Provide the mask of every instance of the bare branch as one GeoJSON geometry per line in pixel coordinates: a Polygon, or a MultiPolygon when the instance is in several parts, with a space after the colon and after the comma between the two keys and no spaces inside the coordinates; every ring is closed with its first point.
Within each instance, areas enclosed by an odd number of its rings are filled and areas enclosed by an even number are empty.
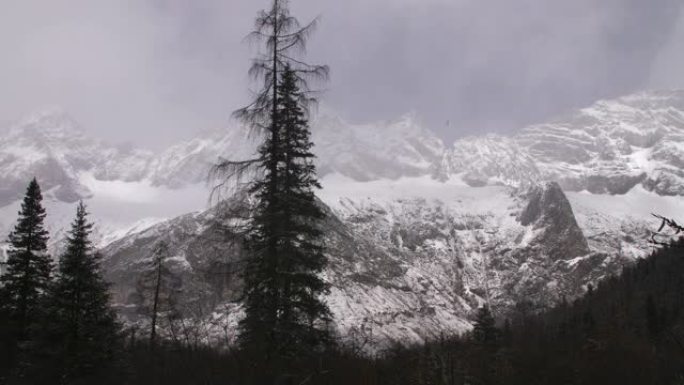
{"type": "Polygon", "coordinates": [[[261,162],[260,158],[251,159],[240,161],[233,161],[221,158],[218,163],[214,165],[211,169],[208,177],[209,181],[219,181],[214,186],[210,195],[210,202],[214,201],[217,202],[221,201],[221,193],[228,191],[234,191],[230,188],[236,189],[240,186],[245,175],[256,172],[261,162]]]}
{"type": "Polygon", "coordinates": [[[679,236],[684,231],[684,227],[680,225],[672,219],[656,214],[651,214],[658,219],[662,221],[657,231],[652,234],[650,241],[651,244],[657,246],[664,246],[668,247],[673,245],[672,238],[679,236]],[[669,233],[662,233],[665,228],[670,229],[669,233]]]}

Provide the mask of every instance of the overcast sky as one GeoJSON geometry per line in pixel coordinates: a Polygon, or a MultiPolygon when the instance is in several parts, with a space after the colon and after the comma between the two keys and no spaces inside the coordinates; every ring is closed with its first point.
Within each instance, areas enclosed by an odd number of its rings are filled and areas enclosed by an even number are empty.
{"type": "MultiPolygon", "coordinates": [[[[309,45],[309,59],[331,65],[332,77],[323,103],[351,122],[392,119],[407,112],[415,111],[426,125],[448,141],[460,136],[485,132],[508,132],[598,100],[650,88],[684,88],[684,14],[681,0],[292,0],[292,9],[303,21],[320,14],[323,22],[309,45]]],[[[230,112],[245,103],[249,97],[246,72],[253,49],[243,43],[257,10],[268,6],[269,0],[3,0],[0,9],[0,123],[5,125],[40,107],[59,105],[71,113],[87,130],[108,140],[138,142],[149,147],[160,147],[190,137],[199,130],[228,125],[230,112]]]]}

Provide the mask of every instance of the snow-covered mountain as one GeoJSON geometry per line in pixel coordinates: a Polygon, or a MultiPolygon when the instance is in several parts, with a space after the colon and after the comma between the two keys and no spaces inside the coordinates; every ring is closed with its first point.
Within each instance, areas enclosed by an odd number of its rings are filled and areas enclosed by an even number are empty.
{"type": "Polygon", "coordinates": [[[87,198],[92,194],[80,181],[80,172],[90,172],[96,178],[103,181],[119,180],[124,182],[138,180],[145,175],[152,154],[143,151],[110,146],[86,136],[76,121],[60,109],[48,109],[30,116],[10,128],[8,133],[0,139],[0,205],[4,205],[21,197],[24,188],[30,178],[37,177],[45,188],[54,189],[53,193],[56,199],[66,202],[73,202],[81,198],[87,198]]]}
{"type": "MultiPolygon", "coordinates": [[[[470,186],[499,185],[518,187],[545,181],[557,181],[565,191],[587,191],[598,194],[625,194],[638,184],[661,195],[684,195],[684,91],[662,91],[641,93],[609,101],[600,101],[591,106],[550,122],[525,128],[512,136],[490,135],[464,138],[447,147],[435,134],[421,126],[413,114],[394,121],[357,125],[348,123],[333,115],[321,115],[312,123],[320,175],[338,174],[360,181],[426,176],[442,181],[449,179],[461,180],[470,186]]],[[[189,142],[168,153],[170,159],[182,159],[182,170],[206,169],[208,164],[220,156],[246,157],[255,145],[239,130],[233,129],[189,142]]],[[[174,183],[173,178],[159,178],[158,183],[174,183]]],[[[178,181],[197,181],[184,175],[178,181]]],[[[158,162],[165,168],[169,162],[158,162]]],[[[171,173],[180,168],[172,166],[171,173]]]]}
{"type": "Polygon", "coordinates": [[[567,191],[587,191],[598,194],[625,194],[638,184],[661,195],[684,195],[684,92],[680,91],[641,92],[615,100],[600,101],[591,106],[545,124],[528,127],[512,137],[490,136],[483,138],[471,138],[457,141],[449,155],[448,165],[451,173],[464,172],[464,179],[472,185],[499,183],[514,185],[543,180],[555,180],[567,191]]]}
{"type": "MultiPolygon", "coordinates": [[[[331,114],[321,114],[312,123],[320,175],[337,174],[359,181],[429,176],[437,180],[458,179],[471,186],[501,185],[518,187],[549,180],[556,181],[567,191],[588,191],[599,194],[624,194],[638,184],[661,195],[684,195],[684,90],[641,93],[614,100],[600,102],[549,123],[528,127],[511,136],[489,135],[460,139],[449,148],[434,134],[421,126],[412,113],[397,120],[372,124],[350,124],[331,114]]],[[[84,173],[99,181],[144,182],[174,189],[205,182],[209,168],[220,157],[243,159],[253,156],[256,142],[246,131],[238,127],[204,132],[200,136],[174,146],[158,154],[125,146],[113,146],[87,137],[74,120],[64,112],[52,109],[35,114],[14,125],[0,141],[0,204],[7,204],[18,197],[27,178],[36,175],[48,189],[55,187],[56,198],[68,202],[91,193],[81,179],[84,173]]]]}
{"type": "MultiPolygon", "coordinates": [[[[337,176],[324,178],[325,189],[320,195],[331,212],[325,229],[330,265],[324,276],[333,286],[328,300],[342,335],[355,335],[372,330],[377,343],[392,341],[416,342],[444,333],[466,331],[476,308],[488,302],[499,315],[510,314],[520,302],[537,309],[549,305],[564,297],[572,298],[582,293],[588,284],[617,273],[648,251],[649,211],[671,210],[684,213],[684,204],[679,198],[659,196],[640,187],[624,196],[598,196],[588,193],[564,193],[558,184],[552,182],[517,192],[504,186],[471,187],[466,185],[437,182],[430,178],[408,178],[360,182],[337,176]]],[[[222,309],[204,316],[212,319],[216,335],[223,339],[223,328],[234,325],[240,314],[239,306],[232,302],[240,284],[236,261],[240,258],[240,239],[226,224],[244,216],[244,201],[228,202],[232,210],[212,210],[183,216],[120,239],[103,250],[108,257],[106,267],[119,304],[130,305],[134,302],[135,274],[150,257],[157,242],[165,240],[172,251],[172,269],[184,278],[184,295],[189,302],[199,301],[204,305],[191,308],[222,309]]]]}
{"type": "MultiPolygon", "coordinates": [[[[530,126],[511,136],[489,135],[461,139],[448,147],[411,114],[394,121],[353,125],[331,114],[321,114],[311,123],[319,171],[324,189],[318,194],[330,214],[326,230],[331,265],[324,275],[334,288],[328,298],[340,331],[348,336],[372,329],[377,340],[417,341],[442,332],[466,330],[474,308],[488,302],[500,315],[512,311],[521,300],[538,307],[580,294],[587,285],[613,273],[650,251],[647,241],[652,224],[650,212],[684,217],[684,91],[642,93],[596,104],[545,124],[530,126]]],[[[141,265],[162,238],[172,245],[174,269],[182,274],[187,302],[201,302],[204,309],[225,309],[203,315],[218,325],[232,325],[240,313],[233,296],[240,284],[231,263],[240,255],[239,242],[225,225],[237,211],[246,209],[242,200],[232,200],[227,211],[207,210],[209,168],[220,157],[243,160],[253,156],[257,142],[239,127],[206,132],[159,153],[112,145],[89,138],[65,112],[51,111],[36,114],[13,126],[0,141],[0,231],[8,232],[27,181],[35,175],[46,192],[52,237],[57,240],[72,215],[74,200],[86,199],[99,228],[97,242],[104,249],[106,270],[122,310],[134,302],[132,291],[141,265]]]]}

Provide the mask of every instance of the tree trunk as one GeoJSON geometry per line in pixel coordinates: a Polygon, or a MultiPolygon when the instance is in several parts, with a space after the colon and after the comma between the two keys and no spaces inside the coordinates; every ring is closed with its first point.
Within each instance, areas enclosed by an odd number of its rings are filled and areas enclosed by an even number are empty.
{"type": "Polygon", "coordinates": [[[156,328],[158,308],[159,297],[161,282],[162,267],[161,260],[159,260],[157,266],[157,272],[154,297],[153,304],[152,318],[150,340],[150,345],[154,346],[156,338],[156,328]]]}

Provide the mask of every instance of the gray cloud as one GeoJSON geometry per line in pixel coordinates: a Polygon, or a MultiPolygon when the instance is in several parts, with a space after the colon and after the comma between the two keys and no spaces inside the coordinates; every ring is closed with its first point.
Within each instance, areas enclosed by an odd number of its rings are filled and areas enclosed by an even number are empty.
{"type": "MultiPolygon", "coordinates": [[[[600,99],[651,87],[668,88],[684,86],[683,26],[680,0],[544,0],[292,0],[293,11],[304,20],[322,14],[322,25],[310,44],[310,59],[330,64],[333,72],[324,103],[352,121],[390,119],[409,111],[415,111],[429,126],[448,140],[463,135],[488,131],[506,132],[600,99]]],[[[90,0],[6,0],[0,18],[0,122],[11,121],[42,105],[63,105],[91,130],[109,139],[138,141],[151,146],[164,145],[203,128],[225,125],[232,110],[248,99],[246,75],[251,50],[241,42],[257,10],[267,5],[267,0],[145,0],[94,1],[90,0]]]]}
{"type": "Polygon", "coordinates": [[[656,88],[684,88],[684,12],[681,12],[676,27],[661,51],[657,55],[653,63],[650,81],[650,86],[656,88]]]}

